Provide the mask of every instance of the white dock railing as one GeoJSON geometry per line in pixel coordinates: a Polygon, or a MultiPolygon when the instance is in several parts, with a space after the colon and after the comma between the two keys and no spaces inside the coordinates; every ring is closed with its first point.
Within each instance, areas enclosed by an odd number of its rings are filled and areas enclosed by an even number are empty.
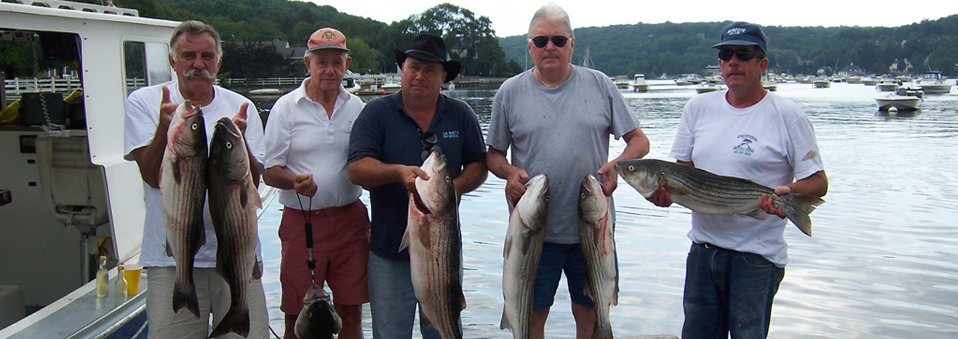
{"type": "MultiPolygon", "coordinates": [[[[45,79],[31,78],[22,79],[18,78],[6,79],[4,82],[4,89],[7,95],[15,96],[19,96],[23,93],[42,92],[48,92],[69,93],[76,89],[82,88],[81,81],[77,78],[47,78],[45,79]]],[[[141,78],[131,78],[126,80],[126,86],[131,91],[146,86],[146,80],[141,78]]]]}

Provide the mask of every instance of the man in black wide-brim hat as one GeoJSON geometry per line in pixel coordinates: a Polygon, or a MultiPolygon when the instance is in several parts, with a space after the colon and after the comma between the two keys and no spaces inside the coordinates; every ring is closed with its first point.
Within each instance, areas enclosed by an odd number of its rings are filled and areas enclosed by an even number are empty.
{"type": "MultiPolygon", "coordinates": [[[[371,220],[370,251],[368,266],[368,279],[374,338],[411,338],[417,302],[412,283],[408,250],[399,251],[408,220],[409,192],[415,192],[415,178],[427,179],[427,175],[420,167],[435,146],[439,146],[447,162],[447,168],[458,195],[474,190],[484,182],[486,175],[484,143],[477,116],[467,103],[441,94],[441,85],[454,79],[461,69],[461,63],[449,58],[444,41],[440,37],[423,34],[416,37],[405,51],[396,51],[397,63],[401,66],[402,91],[368,103],[354,124],[350,138],[347,170],[350,180],[370,191],[371,220]]],[[[431,327],[420,326],[423,338],[440,338],[439,333],[431,327]]],[[[461,265],[461,258],[455,261],[452,265],[461,265]]]]}

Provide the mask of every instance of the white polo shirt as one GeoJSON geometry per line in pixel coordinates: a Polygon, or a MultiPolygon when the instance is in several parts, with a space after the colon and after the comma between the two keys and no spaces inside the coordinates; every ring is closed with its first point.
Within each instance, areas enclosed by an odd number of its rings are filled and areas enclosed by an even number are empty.
{"type": "MultiPolygon", "coordinates": [[[[268,117],[265,132],[266,155],[264,164],[266,168],[281,166],[288,172],[294,174],[312,173],[318,188],[309,206],[308,197],[300,197],[304,209],[312,210],[343,206],[356,201],[361,194],[361,187],[353,184],[349,180],[346,168],[350,134],[354,122],[364,108],[364,103],[356,96],[349,93],[341,86],[331,117],[320,103],[313,101],[306,93],[307,77],[297,89],[283,96],[276,101],[268,117]]],[[[280,191],[279,202],[285,206],[297,209],[301,208],[295,191],[291,189],[280,191]]]]}

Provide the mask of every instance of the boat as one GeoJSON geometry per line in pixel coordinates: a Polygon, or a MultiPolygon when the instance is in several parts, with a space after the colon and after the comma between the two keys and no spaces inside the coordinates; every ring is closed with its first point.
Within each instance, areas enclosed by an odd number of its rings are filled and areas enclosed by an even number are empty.
{"type": "Polygon", "coordinates": [[[885,92],[895,91],[900,85],[899,80],[884,78],[876,85],[876,89],[880,91],[885,92]]]}
{"type": "Polygon", "coordinates": [[[815,88],[830,88],[831,84],[831,83],[828,79],[824,77],[820,77],[813,80],[812,83],[813,84],[815,88]]]}
{"type": "Polygon", "coordinates": [[[614,85],[615,83],[616,88],[621,90],[624,89],[629,89],[631,85],[628,80],[627,76],[623,75],[620,75],[613,78],[612,78],[614,85]]]}
{"type": "MultiPolygon", "coordinates": [[[[0,217],[4,226],[0,246],[0,318],[0,338],[106,338],[144,330],[146,326],[145,302],[148,286],[145,276],[140,278],[138,293],[128,296],[114,292],[118,264],[138,264],[145,214],[143,183],[136,162],[123,160],[125,98],[135,89],[172,80],[174,75],[169,63],[169,39],[178,22],[139,17],[136,10],[60,0],[31,0],[0,3],[0,35],[8,47],[35,49],[35,53],[22,54],[23,61],[76,69],[83,90],[65,94],[55,88],[41,89],[41,93],[10,93],[0,85],[0,109],[20,105],[20,123],[0,125],[0,217]],[[98,255],[105,255],[111,296],[98,298],[95,290],[98,255]]],[[[263,186],[262,194],[275,191],[263,186]]]]}
{"type": "Polygon", "coordinates": [[[773,81],[763,81],[762,83],[763,89],[770,91],[777,91],[777,82],[773,81]]]}
{"type": "Polygon", "coordinates": [[[946,82],[941,73],[936,71],[922,73],[921,77],[917,81],[920,87],[925,94],[946,94],[950,93],[952,86],[951,84],[946,82]]]}
{"type": "Polygon", "coordinates": [[[649,88],[649,84],[645,80],[644,74],[634,74],[634,80],[631,84],[634,92],[648,92],[649,88]]]}
{"type": "Polygon", "coordinates": [[[382,90],[384,94],[389,95],[387,94],[392,94],[400,91],[401,89],[401,84],[399,83],[385,83],[380,87],[382,90]]]}
{"type": "Polygon", "coordinates": [[[711,81],[703,82],[703,83],[696,87],[696,92],[699,94],[716,91],[723,90],[725,89],[725,86],[711,81]]]}
{"type": "Polygon", "coordinates": [[[865,77],[861,79],[861,83],[865,85],[866,86],[876,86],[880,81],[881,80],[870,77],[865,77]]]}
{"type": "Polygon", "coordinates": [[[899,87],[894,93],[881,96],[875,99],[880,111],[896,112],[920,110],[923,99],[923,92],[919,89],[915,89],[903,87],[899,87]]]}
{"type": "Polygon", "coordinates": [[[356,82],[354,78],[350,76],[346,77],[344,77],[343,80],[342,84],[344,88],[348,93],[355,94],[359,91],[360,87],[356,82]]]}
{"type": "Polygon", "coordinates": [[[279,96],[283,94],[283,91],[279,89],[271,88],[262,88],[264,89],[259,89],[251,90],[247,93],[251,96],[279,96]]]}

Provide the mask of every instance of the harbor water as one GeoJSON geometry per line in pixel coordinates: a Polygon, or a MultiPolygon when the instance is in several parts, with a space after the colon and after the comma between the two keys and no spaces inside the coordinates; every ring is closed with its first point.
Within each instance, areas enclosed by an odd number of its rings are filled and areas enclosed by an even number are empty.
{"type": "MultiPolygon", "coordinates": [[[[883,94],[866,85],[837,83],[826,89],[816,89],[810,84],[778,84],[777,94],[796,101],[807,113],[815,129],[830,185],[825,204],[812,213],[814,237],[806,237],[790,223],[784,234],[789,245],[789,263],[773,308],[769,338],[953,338],[958,336],[958,130],[958,94],[925,96],[921,111],[901,114],[879,112],[875,98],[883,94]]],[[[686,256],[689,246],[690,211],[678,205],[663,209],[650,204],[622,180],[614,194],[617,208],[616,238],[620,276],[618,305],[611,308],[611,323],[617,336],[656,334],[680,335],[683,320],[682,299],[686,256]]],[[[465,338],[511,338],[510,331],[498,329],[502,308],[501,276],[503,243],[508,221],[503,180],[491,176],[479,189],[464,196],[460,205],[465,273],[463,287],[468,307],[461,313],[465,338]]],[[[652,145],[648,158],[675,160],[667,158],[685,102],[696,94],[694,87],[655,86],[647,93],[623,92],[652,145]]],[[[259,223],[266,268],[264,278],[271,327],[281,336],[285,327],[279,306],[281,291],[279,282],[280,244],[277,234],[282,206],[273,200],[259,223]]],[[[575,331],[564,277],[546,325],[546,338],[573,338],[575,331]]],[[[443,93],[467,101],[479,116],[483,131],[487,130],[494,90],[456,90],[443,93]]],[[[371,338],[369,307],[365,305],[363,326],[367,338],[371,338]]],[[[626,144],[613,139],[610,155],[617,156],[626,144]]]]}

